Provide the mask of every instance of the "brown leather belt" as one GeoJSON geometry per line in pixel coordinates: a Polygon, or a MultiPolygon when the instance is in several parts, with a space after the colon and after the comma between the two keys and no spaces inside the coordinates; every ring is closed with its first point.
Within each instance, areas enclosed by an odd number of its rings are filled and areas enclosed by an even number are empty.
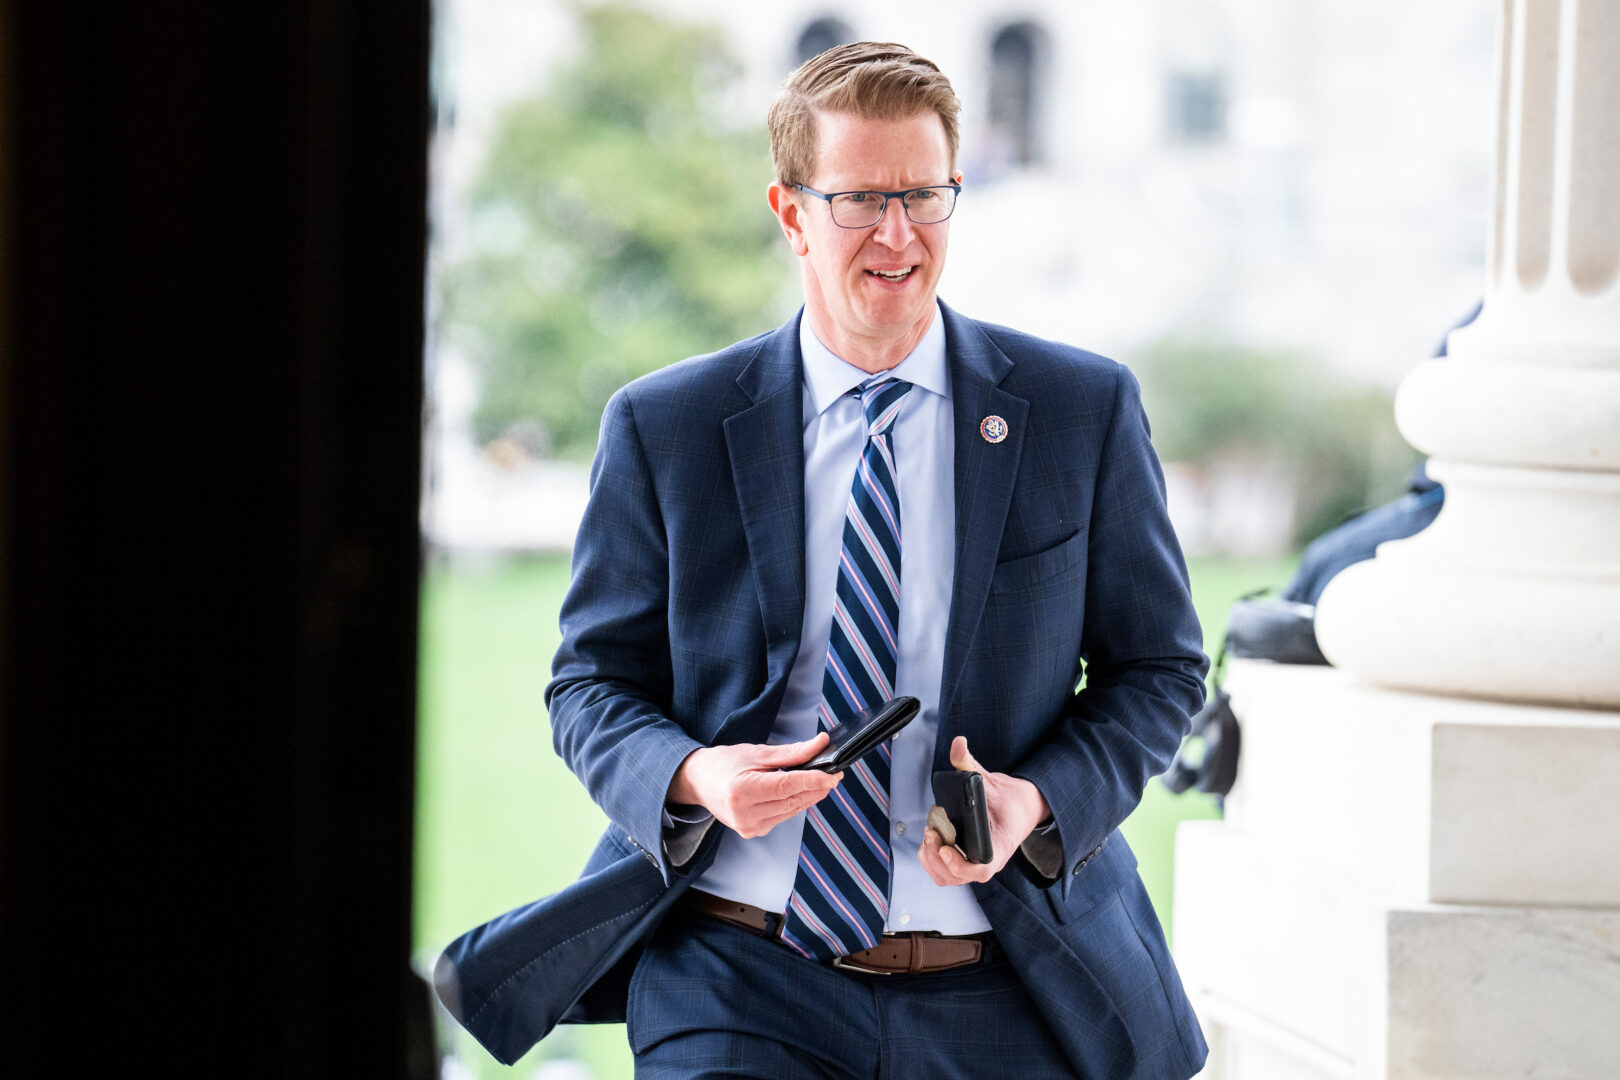
{"type": "MultiPolygon", "coordinates": [[[[897,934],[885,933],[878,945],[834,960],[831,966],[844,970],[867,974],[926,974],[988,962],[996,955],[995,937],[991,932],[960,936],[947,936],[932,932],[906,932],[897,934]]],[[[678,901],[682,906],[768,939],[779,941],[785,920],[783,915],[689,888],[678,901]]]]}

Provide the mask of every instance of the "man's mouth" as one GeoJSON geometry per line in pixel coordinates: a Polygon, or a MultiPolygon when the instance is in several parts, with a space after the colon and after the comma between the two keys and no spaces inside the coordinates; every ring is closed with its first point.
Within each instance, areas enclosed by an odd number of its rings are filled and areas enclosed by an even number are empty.
{"type": "Polygon", "coordinates": [[[881,270],[867,269],[865,273],[883,280],[891,282],[899,282],[905,280],[916,269],[915,265],[894,270],[881,270]]]}

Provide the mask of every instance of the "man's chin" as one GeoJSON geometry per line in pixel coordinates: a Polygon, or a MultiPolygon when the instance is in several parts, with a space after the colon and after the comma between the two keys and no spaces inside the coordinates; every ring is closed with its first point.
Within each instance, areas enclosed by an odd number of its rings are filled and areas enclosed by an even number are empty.
{"type": "Polygon", "coordinates": [[[930,317],[935,303],[933,295],[930,291],[926,296],[906,297],[904,303],[873,304],[868,306],[864,314],[867,325],[880,336],[900,336],[913,332],[930,317]]]}

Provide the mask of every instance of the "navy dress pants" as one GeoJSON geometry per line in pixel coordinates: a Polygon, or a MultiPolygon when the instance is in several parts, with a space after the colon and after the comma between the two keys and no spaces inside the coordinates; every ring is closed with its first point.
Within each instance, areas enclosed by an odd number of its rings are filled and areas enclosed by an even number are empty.
{"type": "Polygon", "coordinates": [[[656,933],[634,971],[629,990],[628,1029],[638,1079],[749,1078],[756,1080],[961,1080],[1008,1077],[1030,1080],[1075,1076],[1039,1012],[1006,960],[920,976],[850,974],[800,957],[781,945],[701,915],[676,911],[656,933]]]}

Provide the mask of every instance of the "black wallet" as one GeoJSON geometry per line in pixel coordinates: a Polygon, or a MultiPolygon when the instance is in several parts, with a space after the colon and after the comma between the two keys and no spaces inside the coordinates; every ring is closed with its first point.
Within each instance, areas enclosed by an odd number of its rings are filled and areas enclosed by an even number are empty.
{"type": "Polygon", "coordinates": [[[954,844],[968,861],[979,864],[990,863],[994,858],[983,775],[977,772],[953,770],[942,770],[932,773],[932,786],[936,804],[943,808],[955,831],[954,844]]]}
{"type": "Polygon", "coordinates": [[[891,738],[909,723],[920,711],[920,701],[914,697],[897,697],[864,711],[832,731],[829,743],[820,753],[805,763],[785,767],[789,770],[812,769],[832,773],[844,771],[886,739],[891,738]]]}

